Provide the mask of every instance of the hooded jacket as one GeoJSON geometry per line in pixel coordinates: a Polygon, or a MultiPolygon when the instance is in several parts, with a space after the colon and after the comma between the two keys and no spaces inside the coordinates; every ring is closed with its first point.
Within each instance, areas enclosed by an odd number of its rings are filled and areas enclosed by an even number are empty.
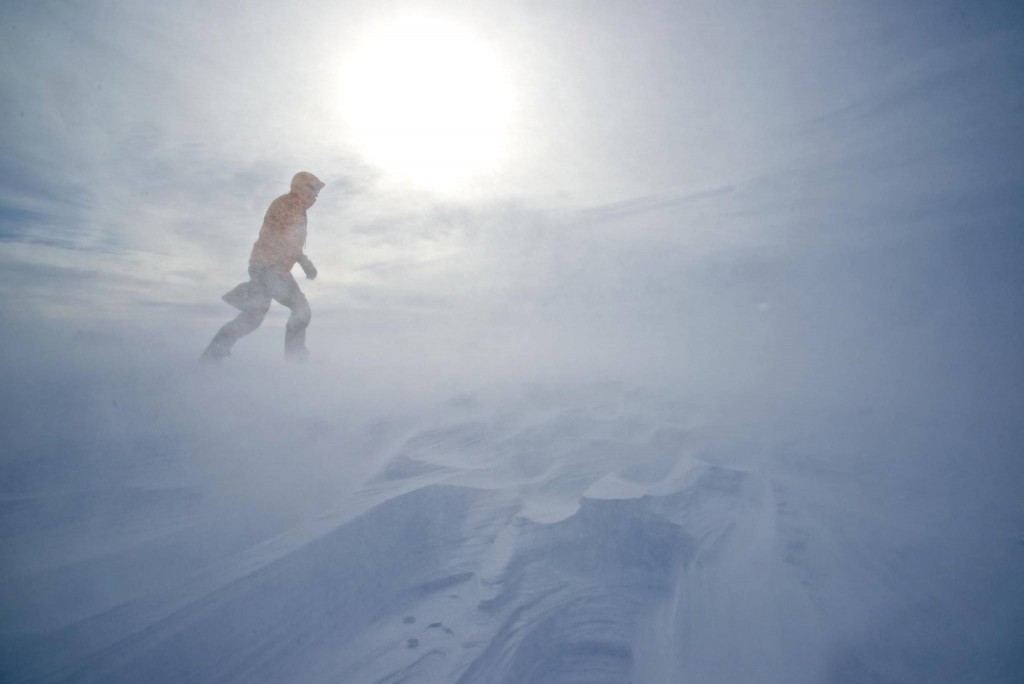
{"type": "Polygon", "coordinates": [[[324,184],[312,174],[307,172],[300,172],[293,177],[290,192],[275,199],[267,210],[258,238],[253,246],[249,262],[251,266],[266,267],[283,274],[289,273],[295,264],[302,256],[307,234],[307,221],[306,210],[315,203],[317,194],[324,184]]]}

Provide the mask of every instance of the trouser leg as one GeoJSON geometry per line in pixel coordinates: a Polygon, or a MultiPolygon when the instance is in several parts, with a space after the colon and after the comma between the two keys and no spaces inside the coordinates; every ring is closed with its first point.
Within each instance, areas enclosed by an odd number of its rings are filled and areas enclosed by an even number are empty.
{"type": "Polygon", "coordinates": [[[311,311],[307,300],[295,279],[289,274],[270,273],[267,278],[268,288],[273,299],[290,309],[290,316],[286,325],[285,340],[285,350],[288,357],[297,360],[303,360],[308,354],[305,344],[306,329],[311,321],[311,311]]]}
{"type": "Polygon", "coordinates": [[[293,297],[290,303],[286,304],[292,310],[286,326],[285,343],[285,350],[288,357],[303,358],[308,354],[305,344],[306,330],[311,320],[311,309],[304,295],[300,291],[297,297],[293,297]]]}
{"type": "Polygon", "coordinates": [[[261,324],[269,308],[269,298],[265,306],[256,307],[243,311],[231,321],[224,325],[216,334],[204,352],[203,359],[219,360],[229,355],[231,347],[242,337],[255,331],[261,324]]]}

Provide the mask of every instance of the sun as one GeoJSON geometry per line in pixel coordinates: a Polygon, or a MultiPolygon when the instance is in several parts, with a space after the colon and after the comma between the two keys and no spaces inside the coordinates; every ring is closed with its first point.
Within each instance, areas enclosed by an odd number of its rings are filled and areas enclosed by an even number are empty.
{"type": "Polygon", "coordinates": [[[514,90],[505,66],[488,43],[466,27],[440,18],[409,16],[366,29],[341,68],[341,108],[347,137],[368,162],[384,172],[423,187],[445,189],[458,187],[477,175],[497,169],[507,153],[515,103],[514,90]]]}

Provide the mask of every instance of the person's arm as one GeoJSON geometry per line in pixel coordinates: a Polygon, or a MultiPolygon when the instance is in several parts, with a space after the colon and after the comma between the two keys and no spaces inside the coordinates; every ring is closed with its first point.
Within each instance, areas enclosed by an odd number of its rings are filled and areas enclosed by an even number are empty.
{"type": "Polygon", "coordinates": [[[301,253],[297,258],[297,262],[305,273],[307,279],[312,280],[316,278],[318,273],[316,268],[310,259],[303,253],[301,253]]]}

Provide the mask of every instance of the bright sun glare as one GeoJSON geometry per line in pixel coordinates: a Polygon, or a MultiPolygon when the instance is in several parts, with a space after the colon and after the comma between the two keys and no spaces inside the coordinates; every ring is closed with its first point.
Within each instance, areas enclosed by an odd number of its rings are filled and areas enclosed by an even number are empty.
{"type": "Polygon", "coordinates": [[[514,105],[513,88],[504,67],[488,43],[466,28],[437,18],[407,17],[366,31],[342,68],[342,111],[350,140],[367,160],[385,172],[424,187],[447,189],[458,188],[475,175],[496,169],[505,155],[514,105]]]}

